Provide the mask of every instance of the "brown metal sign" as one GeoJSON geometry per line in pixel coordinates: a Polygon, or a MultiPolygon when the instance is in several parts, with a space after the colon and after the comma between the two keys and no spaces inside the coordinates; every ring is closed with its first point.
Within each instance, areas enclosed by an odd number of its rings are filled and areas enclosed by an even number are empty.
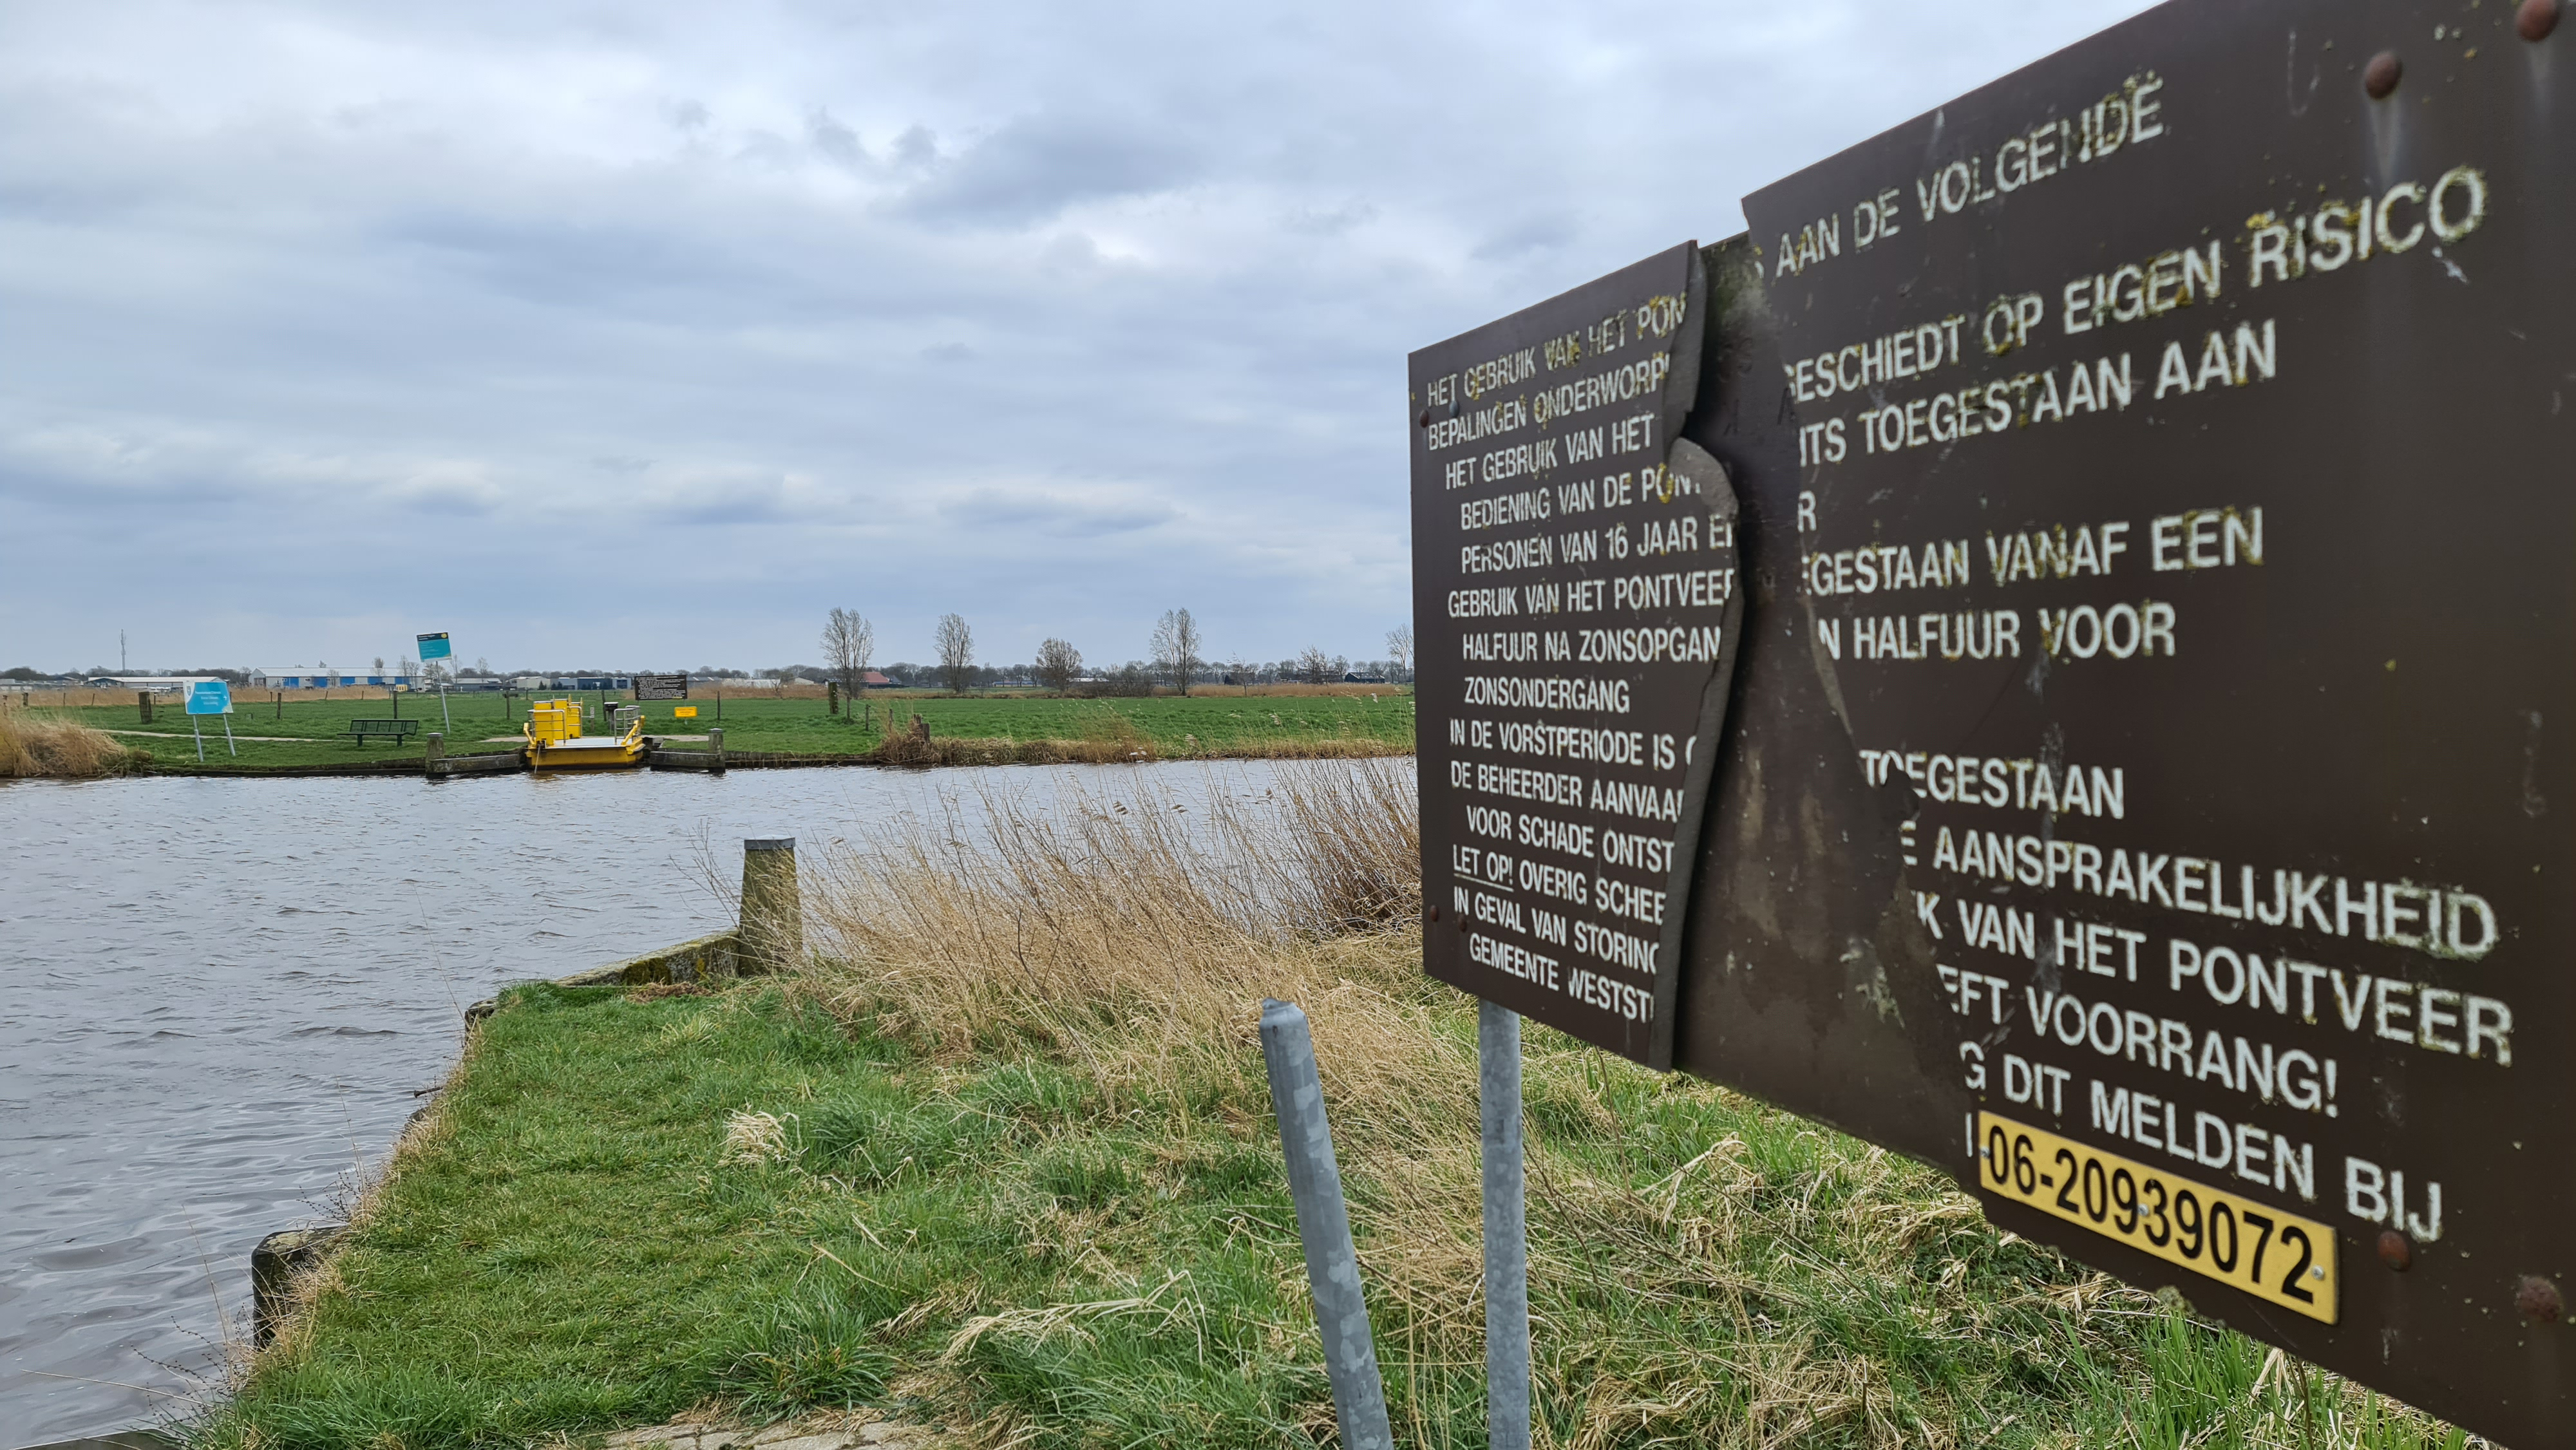
{"type": "Polygon", "coordinates": [[[1739,619],[1733,497],[1722,470],[1697,446],[1673,441],[1696,395],[1706,291],[1696,245],[1685,244],[1412,356],[1410,396],[1418,721],[1427,920],[1426,966],[1431,975],[1599,1045],[1660,1067],[1669,1062],[1678,936],[1739,619]]]}
{"type": "Polygon", "coordinates": [[[1755,195],[1749,241],[1711,251],[1721,321],[1690,434],[1732,469],[1744,512],[1745,648],[1690,906],[1678,1062],[1955,1170],[2001,1223],[2515,1446],[2576,1443],[2576,1371],[2561,1296],[2576,1283],[2570,1057],[2548,1044],[2576,1012],[2576,590],[2576,414],[2568,43],[2549,4],[2176,0],[1755,195]]]}

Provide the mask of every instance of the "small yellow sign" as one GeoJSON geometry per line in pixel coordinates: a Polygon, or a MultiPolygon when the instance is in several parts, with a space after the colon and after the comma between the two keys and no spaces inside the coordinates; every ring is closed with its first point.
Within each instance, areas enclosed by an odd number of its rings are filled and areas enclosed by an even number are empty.
{"type": "Polygon", "coordinates": [[[2332,1325],[2339,1318],[2337,1244],[2332,1227],[1996,1115],[1979,1113],[1981,1186],[2300,1314],[2332,1325]]]}
{"type": "Polygon", "coordinates": [[[694,719],[699,712],[696,706],[680,706],[673,709],[674,718],[694,719]]]}

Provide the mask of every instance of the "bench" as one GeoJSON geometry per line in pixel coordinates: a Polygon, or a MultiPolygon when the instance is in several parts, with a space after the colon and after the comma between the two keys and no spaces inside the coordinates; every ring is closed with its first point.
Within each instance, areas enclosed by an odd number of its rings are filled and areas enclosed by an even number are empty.
{"type": "Polygon", "coordinates": [[[399,745],[421,730],[421,722],[409,719],[362,719],[352,719],[345,733],[363,747],[370,739],[387,738],[399,745]]]}

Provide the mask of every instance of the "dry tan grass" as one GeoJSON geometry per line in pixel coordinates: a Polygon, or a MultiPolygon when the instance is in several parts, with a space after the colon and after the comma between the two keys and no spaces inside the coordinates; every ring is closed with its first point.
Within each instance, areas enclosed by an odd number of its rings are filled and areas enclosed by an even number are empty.
{"type": "Polygon", "coordinates": [[[125,747],[103,731],[73,722],[14,711],[0,715],[0,778],[88,779],[129,773],[148,761],[148,755],[125,747]]]}
{"type": "MultiPolygon", "coordinates": [[[[1381,976],[1387,943],[1336,935],[1354,924],[1409,925],[1419,871],[1410,850],[1318,842],[1318,832],[1279,832],[1220,788],[1200,810],[1151,789],[1128,799],[1068,781],[1048,809],[994,789],[981,793],[975,811],[952,795],[938,817],[888,826],[816,864],[808,908],[828,961],[811,982],[843,1012],[868,1015],[959,1053],[1004,1040],[1073,1053],[1111,1042],[1138,1063],[1241,1039],[1263,997],[1344,992],[1356,975],[1381,976]]],[[[1411,766],[1390,763],[1280,771],[1280,805],[1349,826],[1375,819],[1396,842],[1412,838],[1411,766]]]]}

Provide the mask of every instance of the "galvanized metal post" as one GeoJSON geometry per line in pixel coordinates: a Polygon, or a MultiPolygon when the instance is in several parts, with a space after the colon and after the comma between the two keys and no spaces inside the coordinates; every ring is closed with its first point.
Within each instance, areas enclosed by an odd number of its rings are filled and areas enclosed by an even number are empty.
{"type": "Polygon", "coordinates": [[[1321,1335],[1342,1444],[1348,1450],[1392,1450],[1392,1436],[1340,1180],[1321,1092],[1319,1075],[1307,1017],[1296,1004],[1264,999],[1260,1033],[1321,1335]]]}
{"type": "Polygon", "coordinates": [[[1529,1450],[1532,1438],[1531,1347],[1528,1305],[1520,1021],[1518,1014],[1487,999],[1479,1004],[1478,1029],[1483,1205],[1484,1287],[1486,1306],[1489,1450],[1529,1450]]]}

